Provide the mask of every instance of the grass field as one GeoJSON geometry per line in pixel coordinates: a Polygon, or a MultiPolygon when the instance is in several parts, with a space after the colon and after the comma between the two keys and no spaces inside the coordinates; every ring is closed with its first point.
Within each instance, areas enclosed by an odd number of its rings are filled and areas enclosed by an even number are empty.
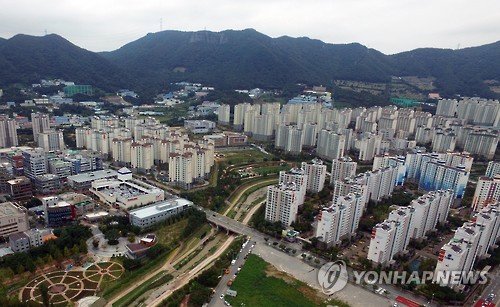
{"type": "MultiPolygon", "coordinates": [[[[316,306],[327,306],[321,298],[316,295],[316,291],[305,284],[279,272],[273,267],[260,258],[252,254],[247,260],[244,266],[231,287],[232,290],[236,290],[238,293],[236,297],[232,297],[226,296],[225,299],[233,306],[255,306],[290,307],[295,306],[299,307],[316,306]]],[[[349,306],[347,304],[332,299],[328,304],[343,307],[349,306]]]]}
{"type": "Polygon", "coordinates": [[[189,220],[185,219],[177,223],[163,227],[156,231],[155,232],[156,235],[158,239],[159,243],[165,244],[167,245],[177,240],[180,236],[180,235],[186,226],[188,221],[189,220]]]}
{"type": "Polygon", "coordinates": [[[236,188],[236,189],[227,200],[231,203],[235,203],[238,200],[240,192],[245,190],[250,187],[254,186],[260,186],[264,184],[270,185],[269,182],[273,182],[278,180],[276,175],[269,175],[271,176],[253,178],[248,181],[246,181],[242,184],[236,188]]]}
{"type": "Polygon", "coordinates": [[[229,151],[222,152],[224,155],[224,159],[230,164],[240,164],[250,162],[259,162],[264,161],[265,158],[269,160],[273,158],[273,155],[267,154],[262,153],[261,151],[256,149],[251,150],[229,151]]]}
{"type": "Polygon", "coordinates": [[[276,174],[280,172],[281,171],[285,171],[290,169],[290,167],[288,166],[266,166],[268,167],[263,167],[255,168],[254,171],[255,173],[262,174],[276,174]]]}
{"type": "Polygon", "coordinates": [[[185,252],[191,249],[192,248],[201,241],[201,237],[204,233],[208,236],[210,234],[211,226],[207,224],[205,224],[199,228],[194,234],[190,235],[190,238],[187,240],[178,253],[177,257],[183,256],[185,252]]]}

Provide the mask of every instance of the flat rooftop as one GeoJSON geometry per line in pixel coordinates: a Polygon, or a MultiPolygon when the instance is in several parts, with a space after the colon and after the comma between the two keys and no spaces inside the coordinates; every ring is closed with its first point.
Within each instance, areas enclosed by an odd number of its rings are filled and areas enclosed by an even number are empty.
{"type": "Polygon", "coordinates": [[[187,199],[181,198],[174,198],[176,199],[171,199],[164,201],[158,202],[151,205],[130,211],[129,214],[141,219],[144,218],[150,217],[158,213],[159,213],[180,207],[187,205],[192,207],[193,203],[187,199]]]}
{"type": "Polygon", "coordinates": [[[116,171],[108,169],[109,170],[102,170],[79,174],[67,177],[68,180],[71,180],[79,183],[91,181],[108,178],[111,177],[119,175],[116,171]]]}
{"type": "Polygon", "coordinates": [[[24,213],[22,209],[11,202],[3,202],[5,203],[0,203],[0,217],[4,217],[11,216],[24,213]]]}

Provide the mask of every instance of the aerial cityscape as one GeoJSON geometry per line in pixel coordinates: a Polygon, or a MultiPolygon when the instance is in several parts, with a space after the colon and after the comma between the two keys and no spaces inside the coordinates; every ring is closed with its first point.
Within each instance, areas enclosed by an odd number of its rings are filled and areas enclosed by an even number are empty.
{"type": "MultiPolygon", "coordinates": [[[[60,16],[76,12],[72,5],[60,4],[58,13],[46,12],[46,23],[34,15],[47,9],[42,3],[26,8],[25,15],[33,17],[32,26],[49,25],[50,31],[27,31],[18,21],[18,6],[7,4],[0,16],[6,26],[0,33],[0,306],[353,306],[466,306],[483,307],[500,306],[500,40],[479,29],[496,29],[486,13],[483,21],[463,21],[435,30],[423,24],[420,37],[393,44],[411,26],[406,24],[382,37],[378,31],[390,25],[374,24],[372,33],[363,22],[342,33],[324,30],[324,26],[345,28],[336,10],[332,21],[320,17],[301,28],[286,23],[281,14],[271,26],[266,17],[280,9],[276,2],[236,9],[232,3],[221,0],[205,10],[214,16],[196,18],[186,5],[174,0],[168,7],[153,0],[149,9],[130,1],[126,10],[105,5],[84,26],[80,15],[70,21],[60,16]],[[111,26],[98,35],[92,34],[107,13],[111,26]],[[141,18],[150,14],[158,20],[150,30],[141,18]],[[137,22],[135,30],[122,23],[124,19],[137,22]],[[104,36],[111,28],[118,32],[114,38],[104,36]],[[184,24],[181,17],[194,19],[192,24],[184,24]],[[240,10],[254,10],[251,18],[240,10]]],[[[299,1],[290,1],[289,19],[314,8],[299,1]]],[[[357,5],[319,1],[325,8],[355,12],[357,5]]],[[[381,16],[390,1],[379,0],[378,5],[366,4],[381,16]]],[[[420,8],[411,13],[397,5],[393,12],[423,18],[420,8]]],[[[476,5],[466,4],[455,13],[461,17],[462,11],[485,12],[476,5]]],[[[85,13],[93,2],[78,8],[85,13]]],[[[355,19],[368,16],[363,9],[355,19]]]]}

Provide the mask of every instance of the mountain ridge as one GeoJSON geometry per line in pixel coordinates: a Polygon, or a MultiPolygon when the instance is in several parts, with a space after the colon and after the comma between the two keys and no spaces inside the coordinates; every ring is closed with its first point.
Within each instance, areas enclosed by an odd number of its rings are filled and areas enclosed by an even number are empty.
{"type": "Polygon", "coordinates": [[[460,94],[469,95],[496,96],[486,87],[485,80],[500,80],[500,41],[485,45],[457,50],[436,48],[420,48],[391,55],[387,55],[359,43],[337,44],[324,43],[320,40],[306,37],[294,38],[286,35],[272,38],[253,29],[216,31],[181,31],[169,30],[148,34],[113,51],[95,53],[76,46],[64,38],[55,34],[39,37],[20,34],[8,39],[0,39],[0,85],[19,82],[29,84],[44,78],[63,78],[80,83],[94,84],[106,90],[110,90],[127,87],[159,91],[171,82],[184,81],[200,82],[227,89],[256,87],[277,88],[293,83],[330,84],[339,79],[373,82],[388,82],[392,76],[408,76],[435,77],[438,90],[448,95],[460,94]]]}

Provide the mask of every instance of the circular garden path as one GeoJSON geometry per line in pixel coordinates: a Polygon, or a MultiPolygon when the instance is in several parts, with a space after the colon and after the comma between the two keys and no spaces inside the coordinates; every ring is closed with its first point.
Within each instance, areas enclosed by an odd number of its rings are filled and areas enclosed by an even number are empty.
{"type": "Polygon", "coordinates": [[[47,285],[50,302],[57,306],[66,306],[68,302],[72,301],[74,302],[84,297],[94,295],[103,282],[111,281],[119,278],[125,270],[121,264],[114,262],[105,262],[101,263],[95,263],[85,270],[57,271],[41,275],[31,281],[24,287],[20,293],[19,298],[22,303],[31,300],[42,303],[42,297],[40,287],[43,284],[47,285]]]}

